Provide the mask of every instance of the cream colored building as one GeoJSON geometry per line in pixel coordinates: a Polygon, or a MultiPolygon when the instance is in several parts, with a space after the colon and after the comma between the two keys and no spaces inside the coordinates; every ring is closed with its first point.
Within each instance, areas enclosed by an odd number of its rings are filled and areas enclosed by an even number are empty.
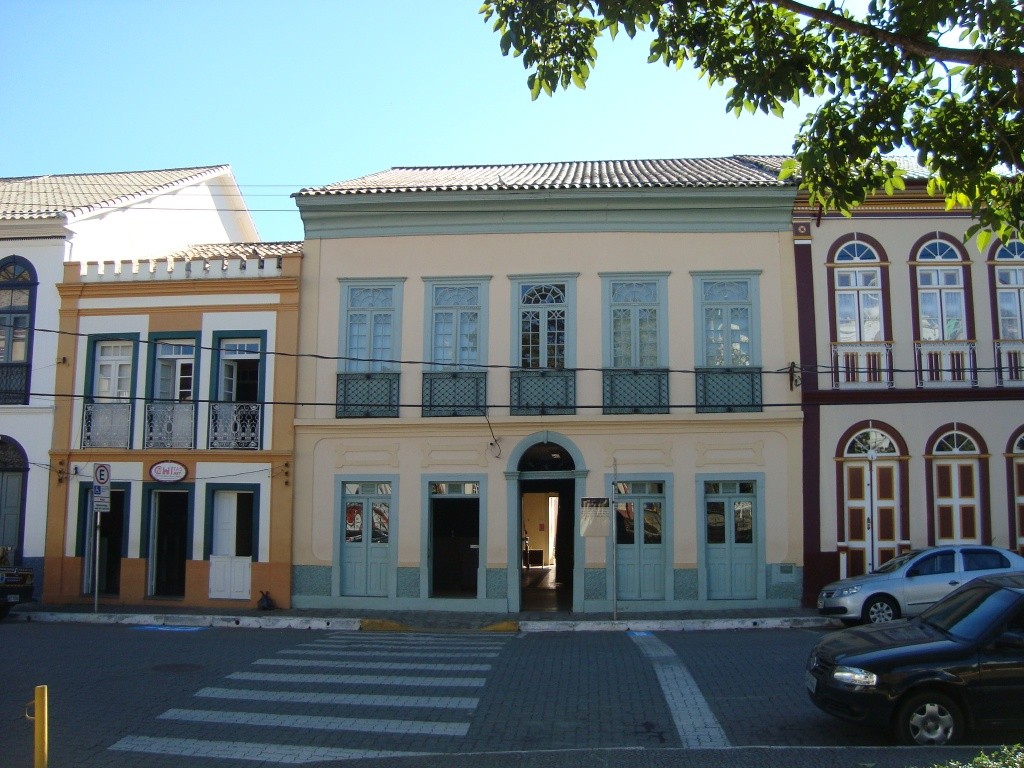
{"type": "Polygon", "coordinates": [[[306,232],[300,294],[292,604],[297,607],[405,608],[511,612],[543,608],[591,612],[797,605],[802,590],[802,410],[791,367],[799,361],[791,220],[794,188],[777,180],[777,158],[737,158],[398,169],[295,194],[306,232]]]}

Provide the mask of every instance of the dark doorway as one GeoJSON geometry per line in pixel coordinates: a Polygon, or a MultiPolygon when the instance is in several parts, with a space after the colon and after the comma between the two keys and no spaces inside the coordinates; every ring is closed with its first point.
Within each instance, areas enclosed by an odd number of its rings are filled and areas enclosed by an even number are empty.
{"type": "Polygon", "coordinates": [[[120,583],[121,561],[123,556],[124,532],[124,514],[126,493],[122,490],[112,489],[110,496],[110,511],[99,515],[99,545],[98,592],[104,595],[118,595],[120,591],[120,583]]]}
{"type": "Polygon", "coordinates": [[[575,538],[575,481],[571,479],[520,480],[520,530],[524,532],[522,556],[520,560],[521,611],[572,611],[575,538]],[[524,517],[524,504],[534,503],[539,499],[553,511],[553,545],[545,554],[538,557],[535,552],[545,550],[536,540],[538,534],[544,534],[536,523],[531,525],[524,517]]]}
{"type": "Polygon", "coordinates": [[[431,597],[444,597],[476,598],[477,594],[477,578],[479,563],[479,500],[475,498],[433,498],[431,502],[431,546],[432,560],[431,597]]]}
{"type": "Polygon", "coordinates": [[[188,514],[189,494],[185,492],[164,492],[153,493],[153,503],[150,557],[151,581],[151,595],[162,597],[183,597],[185,593],[185,579],[188,538],[188,514]]]}

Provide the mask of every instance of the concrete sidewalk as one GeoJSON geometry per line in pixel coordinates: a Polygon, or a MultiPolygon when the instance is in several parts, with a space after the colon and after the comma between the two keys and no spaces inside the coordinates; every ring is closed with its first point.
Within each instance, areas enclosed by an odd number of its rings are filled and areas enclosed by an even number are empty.
{"type": "Polygon", "coordinates": [[[197,627],[285,629],[311,629],[341,631],[500,632],[637,631],[694,631],[719,629],[792,628],[804,627],[841,628],[841,622],[818,615],[813,609],[747,609],[712,611],[704,610],[618,614],[614,620],[610,614],[574,614],[566,612],[526,612],[514,614],[438,611],[385,611],[276,609],[268,611],[243,611],[220,613],[205,610],[142,606],[100,606],[95,613],[91,606],[75,605],[48,606],[35,604],[25,604],[14,607],[6,621],[35,621],[55,623],[86,623],[197,627]]]}

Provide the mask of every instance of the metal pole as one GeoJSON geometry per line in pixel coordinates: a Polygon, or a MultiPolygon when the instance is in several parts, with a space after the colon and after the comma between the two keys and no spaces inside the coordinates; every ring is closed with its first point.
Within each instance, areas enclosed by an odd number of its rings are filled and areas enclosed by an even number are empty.
{"type": "Polygon", "coordinates": [[[48,697],[46,684],[35,687],[34,710],[34,768],[47,768],[48,762],[48,697]]]}
{"type": "Polygon", "coordinates": [[[90,493],[90,506],[93,512],[94,522],[94,546],[93,601],[93,607],[94,613],[98,613],[99,565],[100,541],[100,516],[95,507],[94,493],[90,493]]]}
{"type": "Polygon", "coordinates": [[[610,519],[611,558],[612,614],[613,621],[617,621],[617,512],[616,508],[617,484],[617,459],[613,458],[613,482],[609,513],[610,519]]]}

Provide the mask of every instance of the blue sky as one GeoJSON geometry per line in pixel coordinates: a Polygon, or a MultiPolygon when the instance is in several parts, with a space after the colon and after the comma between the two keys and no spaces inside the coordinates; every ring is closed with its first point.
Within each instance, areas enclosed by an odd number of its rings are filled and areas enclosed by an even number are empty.
{"type": "Polygon", "coordinates": [[[117,171],[230,164],[264,240],[302,239],[302,226],[290,194],[304,186],[322,185],[401,165],[447,165],[639,158],[698,157],[750,153],[788,153],[803,114],[736,116],[725,112],[725,88],[710,88],[692,72],[647,63],[646,43],[623,37],[604,45],[586,91],[575,89],[531,102],[521,61],[500,55],[497,36],[479,14],[477,0],[0,0],[0,51],[0,176],[117,171]]]}

